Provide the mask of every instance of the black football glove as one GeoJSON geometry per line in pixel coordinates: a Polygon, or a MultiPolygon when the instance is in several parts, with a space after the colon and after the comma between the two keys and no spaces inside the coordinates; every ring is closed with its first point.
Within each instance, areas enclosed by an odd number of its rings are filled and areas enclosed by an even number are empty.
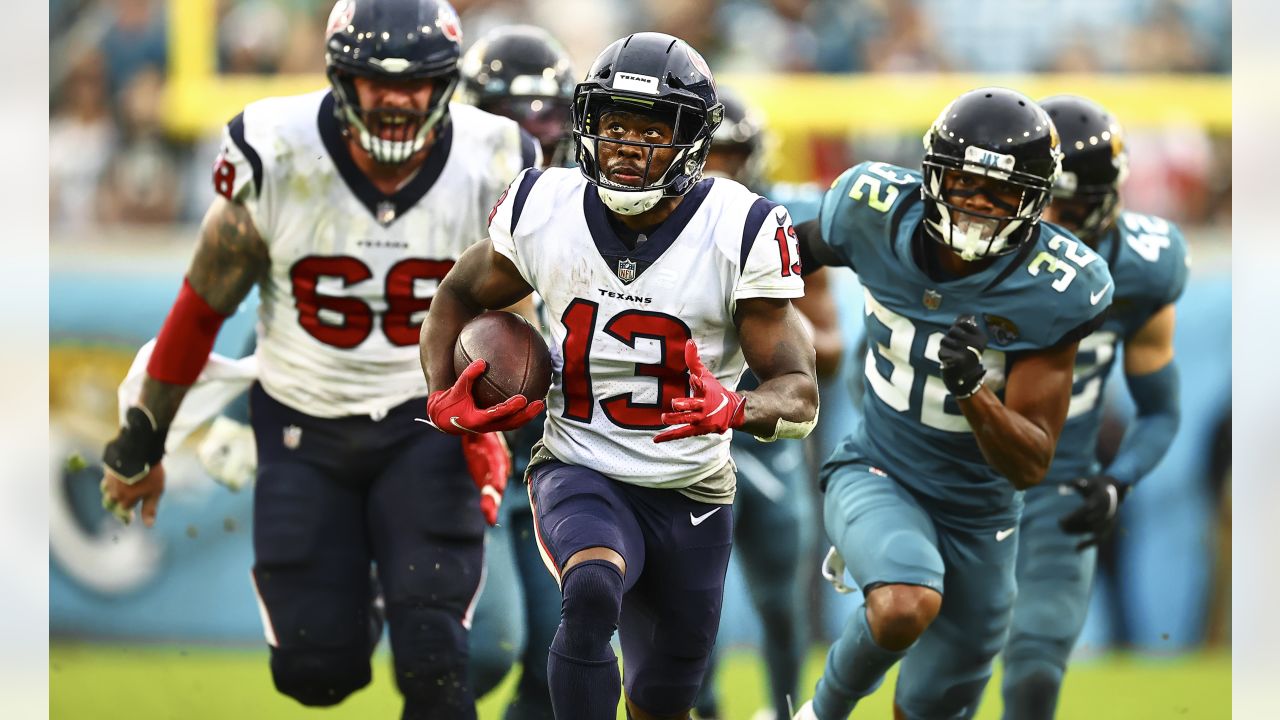
{"type": "Polygon", "coordinates": [[[144,478],[163,457],[166,433],[157,428],[151,416],[139,406],[133,406],[127,410],[124,424],[118,436],[107,444],[102,458],[106,469],[126,484],[133,484],[144,478]]]}
{"type": "Polygon", "coordinates": [[[943,380],[949,392],[957,399],[969,398],[980,390],[986,372],[980,358],[987,345],[987,336],[973,315],[962,315],[955,320],[941,341],[939,352],[943,380]]]}
{"type": "Polygon", "coordinates": [[[1120,506],[1129,491],[1129,487],[1106,475],[1099,475],[1075,480],[1068,484],[1083,496],[1084,502],[1081,507],[1059,518],[1059,527],[1067,534],[1088,534],[1086,538],[1077,545],[1077,551],[1081,551],[1093,545],[1097,545],[1111,533],[1115,526],[1120,506]]]}

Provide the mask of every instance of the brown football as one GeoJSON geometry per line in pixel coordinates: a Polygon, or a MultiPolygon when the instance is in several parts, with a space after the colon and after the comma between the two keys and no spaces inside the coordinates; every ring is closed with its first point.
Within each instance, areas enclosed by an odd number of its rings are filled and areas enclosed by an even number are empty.
{"type": "Polygon", "coordinates": [[[490,407],[518,394],[524,395],[530,402],[545,398],[550,386],[552,375],[552,361],[546,342],[534,327],[520,315],[504,311],[490,311],[479,315],[464,326],[454,347],[453,362],[455,372],[459,374],[475,359],[487,360],[488,370],[474,383],[473,392],[478,407],[490,407]]]}

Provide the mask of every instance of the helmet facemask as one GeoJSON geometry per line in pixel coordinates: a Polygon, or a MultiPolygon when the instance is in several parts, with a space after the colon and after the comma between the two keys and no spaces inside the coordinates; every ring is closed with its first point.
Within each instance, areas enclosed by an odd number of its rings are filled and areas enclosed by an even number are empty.
{"type": "Polygon", "coordinates": [[[934,238],[947,245],[967,262],[1002,255],[1017,249],[1029,235],[1047,202],[1048,191],[1000,178],[995,178],[1018,196],[1017,204],[1010,204],[986,189],[943,191],[949,173],[969,172],[926,163],[924,196],[934,206],[927,216],[926,227],[934,238]],[[976,194],[982,194],[998,212],[983,213],[964,206],[962,201],[976,194]]]}
{"type": "Polygon", "coordinates": [[[600,198],[611,211],[623,215],[637,215],[652,209],[663,197],[681,197],[700,180],[710,146],[710,136],[719,122],[721,106],[717,105],[709,111],[704,107],[696,107],[687,100],[680,102],[650,97],[640,97],[603,89],[585,89],[579,88],[573,108],[573,135],[580,171],[597,189],[600,198]],[[601,121],[608,113],[625,112],[656,119],[673,128],[671,141],[664,143],[637,141],[605,136],[601,121]],[[610,169],[601,166],[600,143],[643,148],[643,167],[638,167],[641,182],[635,185],[618,182],[607,177],[610,169]],[[663,167],[654,161],[659,152],[668,149],[675,151],[669,162],[663,167]]]}
{"type": "Polygon", "coordinates": [[[1127,177],[1127,157],[1123,154],[1118,154],[1115,164],[1117,171],[1115,180],[1108,184],[1081,185],[1076,173],[1066,170],[1060,175],[1051,192],[1054,221],[1070,230],[1079,238],[1092,247],[1096,245],[1100,237],[1113,225],[1121,210],[1119,187],[1127,177]]]}
{"type": "Polygon", "coordinates": [[[564,166],[571,156],[571,109],[569,101],[556,96],[531,96],[509,95],[504,97],[487,99],[474,103],[484,111],[514,120],[540,144],[545,164],[551,167],[564,166]]]}
{"type": "Polygon", "coordinates": [[[1016,171],[1013,157],[970,146],[966,150],[964,160],[927,153],[923,163],[924,181],[922,192],[926,202],[926,231],[931,237],[949,247],[965,261],[973,261],[1014,252],[1030,238],[1050,197],[1048,184],[1042,180],[1016,171]],[[1018,200],[1011,203],[997,196],[990,187],[944,191],[947,180],[957,173],[981,176],[995,182],[1018,200]],[[963,201],[976,194],[982,194],[994,208],[1003,212],[983,213],[964,206],[963,201]]]}
{"type": "Polygon", "coordinates": [[[387,164],[400,164],[406,162],[424,147],[431,133],[447,115],[448,102],[458,82],[457,72],[433,77],[434,85],[430,99],[425,110],[384,107],[365,108],[361,106],[352,75],[331,68],[329,75],[336,101],[336,110],[347,131],[354,135],[361,147],[377,162],[387,164]]]}

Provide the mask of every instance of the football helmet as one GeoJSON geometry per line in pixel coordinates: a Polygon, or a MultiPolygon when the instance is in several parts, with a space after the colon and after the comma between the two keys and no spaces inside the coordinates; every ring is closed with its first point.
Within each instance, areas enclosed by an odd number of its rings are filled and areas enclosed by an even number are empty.
{"type": "Polygon", "coordinates": [[[568,54],[560,44],[543,29],[528,25],[510,25],[496,28],[478,40],[463,57],[459,65],[461,80],[457,99],[489,112],[513,119],[540,142],[545,160],[552,166],[563,166],[570,159],[571,137],[570,109],[576,80],[568,54]]]}
{"type": "Polygon", "coordinates": [[[718,98],[724,108],[722,122],[712,135],[712,152],[719,150],[741,153],[745,158],[741,170],[731,178],[750,188],[759,188],[765,176],[765,133],[762,119],[756,109],[752,107],[737,93],[728,88],[718,88],[718,98]]]}
{"type": "Polygon", "coordinates": [[[1063,152],[1063,170],[1052,190],[1052,198],[1079,201],[1083,212],[1076,220],[1075,234],[1091,246],[1114,222],[1121,209],[1119,193],[1128,173],[1128,158],[1122,128],[1105,109],[1088,99],[1071,95],[1059,95],[1042,100],[1040,104],[1052,119],[1061,137],[1063,152]]]}
{"type": "Polygon", "coordinates": [[[683,196],[700,180],[712,137],[724,114],[710,69],[700,54],[685,42],[668,34],[645,32],[627,36],[612,43],[595,59],[584,81],[575,87],[572,112],[575,153],[581,173],[593,184],[606,207],[621,215],[636,215],[652,209],[662,198],[683,196]],[[600,118],[608,112],[619,109],[659,118],[673,126],[672,143],[652,143],[601,137],[600,118]],[[639,186],[620,185],[606,178],[598,163],[599,142],[647,147],[646,165],[639,186]],[[654,149],[671,147],[676,151],[670,165],[655,174],[653,166],[654,149]]]}
{"type": "Polygon", "coordinates": [[[338,0],[329,16],[326,37],[326,72],[335,97],[335,111],[348,132],[354,134],[362,148],[380,163],[403,163],[423,147],[430,132],[448,118],[448,104],[458,81],[457,62],[461,54],[462,33],[457,14],[447,0],[338,0]],[[435,79],[438,85],[424,111],[361,107],[354,85],[354,77],[400,80],[435,79]]]}
{"type": "Polygon", "coordinates": [[[966,92],[947,105],[924,135],[923,183],[921,190],[925,203],[925,233],[970,261],[1011,253],[1031,239],[1061,168],[1062,155],[1058,135],[1047,113],[1028,97],[1006,88],[988,87],[966,92]],[[997,180],[1019,200],[1008,208],[1009,214],[987,214],[968,209],[944,192],[944,175],[957,172],[974,174],[997,180]]]}

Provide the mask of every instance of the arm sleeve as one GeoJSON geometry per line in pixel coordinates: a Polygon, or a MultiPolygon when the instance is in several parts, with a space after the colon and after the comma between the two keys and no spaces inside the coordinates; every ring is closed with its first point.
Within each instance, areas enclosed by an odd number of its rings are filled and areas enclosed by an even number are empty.
{"type": "Polygon", "coordinates": [[[1152,470],[1161,460],[1172,443],[1180,421],[1179,376],[1175,361],[1171,361],[1163,368],[1153,373],[1137,376],[1125,376],[1136,407],[1136,417],[1126,433],[1115,458],[1104,473],[1127,485],[1132,485],[1152,470]]]}
{"type": "Polygon", "coordinates": [[[796,227],[799,243],[799,248],[803,269],[803,274],[807,275],[825,266],[845,266],[848,262],[824,241],[822,235],[821,226],[817,218],[801,223],[796,227]]]}
{"type": "Polygon", "coordinates": [[[773,206],[752,234],[749,221],[745,230],[741,249],[740,272],[734,291],[734,301],[753,297],[790,298],[804,296],[801,259],[797,244],[795,228],[788,213],[784,206],[773,206]]]}

